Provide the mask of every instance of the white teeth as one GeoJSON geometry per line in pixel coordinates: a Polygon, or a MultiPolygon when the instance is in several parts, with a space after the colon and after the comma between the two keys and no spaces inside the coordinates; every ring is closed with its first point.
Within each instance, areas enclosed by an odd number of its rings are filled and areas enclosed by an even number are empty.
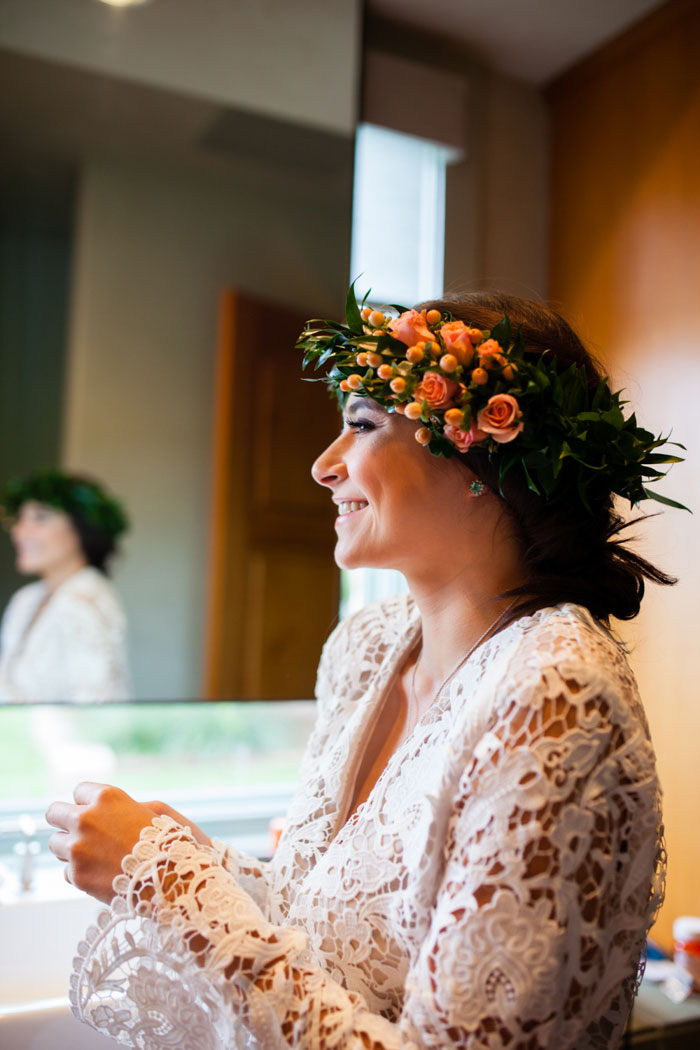
{"type": "Polygon", "coordinates": [[[342,516],[361,509],[369,504],[365,501],[344,501],[338,504],[338,514],[342,516]]]}

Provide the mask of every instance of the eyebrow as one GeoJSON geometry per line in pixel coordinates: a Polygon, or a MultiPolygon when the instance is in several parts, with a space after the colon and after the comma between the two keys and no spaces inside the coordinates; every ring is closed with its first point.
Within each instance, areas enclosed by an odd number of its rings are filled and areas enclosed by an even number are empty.
{"type": "Polygon", "coordinates": [[[381,412],[385,411],[380,406],[373,402],[371,398],[366,397],[352,402],[345,407],[344,414],[346,418],[354,418],[357,414],[368,410],[372,412],[381,412]]]}

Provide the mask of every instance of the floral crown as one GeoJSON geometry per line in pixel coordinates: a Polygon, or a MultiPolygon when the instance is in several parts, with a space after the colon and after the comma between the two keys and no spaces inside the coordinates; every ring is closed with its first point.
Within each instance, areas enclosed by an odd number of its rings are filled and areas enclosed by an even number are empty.
{"type": "Polygon", "coordinates": [[[33,501],[67,512],[79,514],[88,524],[105,532],[115,539],[129,528],[129,521],[120,501],[108,495],[98,483],[86,479],[73,477],[54,469],[49,469],[24,478],[14,478],[8,481],[0,493],[0,510],[4,523],[14,520],[24,502],[33,501]]]}
{"type": "Polygon", "coordinates": [[[420,424],[414,437],[433,454],[446,457],[478,449],[498,458],[499,487],[508,471],[519,466],[531,491],[549,501],[575,493],[587,510],[615,493],[635,504],[648,498],[682,509],[688,508],[645,487],[664,475],[658,466],[682,461],[678,457],[655,451],[667,443],[680,446],[639,427],[634,414],[624,417],[620,392],[612,392],[606,378],[591,392],[585,368],[575,363],[558,372],[555,353],[526,354],[523,339],[505,316],[491,331],[473,327],[438,309],[417,310],[394,306],[395,318],[357,302],[352,285],[347,296],[345,325],[325,320],[309,320],[295,345],[304,351],[303,366],[327,370],[323,378],[343,403],[351,393],[370,398],[391,412],[397,412],[420,424]]]}

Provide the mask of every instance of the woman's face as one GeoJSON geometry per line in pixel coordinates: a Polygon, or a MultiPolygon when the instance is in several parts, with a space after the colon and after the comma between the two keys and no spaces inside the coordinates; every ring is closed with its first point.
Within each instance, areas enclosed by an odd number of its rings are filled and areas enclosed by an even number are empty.
{"type": "Polygon", "coordinates": [[[78,534],[68,514],[58,509],[33,501],[28,501],[22,504],[17,518],[11,528],[10,535],[16,550],[16,567],[19,572],[43,576],[52,574],[85,559],[78,534]]]}
{"type": "Polygon", "coordinates": [[[418,425],[395,413],[389,413],[370,399],[353,396],[346,403],[342,433],[318,458],[312,468],[313,477],[320,484],[328,487],[338,508],[335,560],[342,568],[371,567],[395,568],[410,575],[412,564],[418,559],[425,565],[427,553],[431,559],[449,559],[450,546],[458,540],[454,528],[464,537],[464,525],[470,502],[468,492],[470,476],[458,460],[432,456],[414,437],[418,425]]]}

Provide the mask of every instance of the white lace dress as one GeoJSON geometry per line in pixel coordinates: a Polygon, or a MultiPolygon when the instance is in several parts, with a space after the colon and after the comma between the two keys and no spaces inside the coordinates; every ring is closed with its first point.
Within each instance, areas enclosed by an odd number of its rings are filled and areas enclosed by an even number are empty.
{"type": "Polygon", "coordinates": [[[156,818],[122,866],[115,900],[79,947],[70,993],[75,1014],[119,1041],[142,1050],[295,1047],[318,1050],[460,1047],[517,1050],[616,1047],[634,994],[646,931],[660,899],[663,855],[660,837],[659,791],[651,743],[632,674],[620,649],[586,611],[572,604],[540,611],[509,626],[470,657],[389,762],[368,800],[346,821],[355,777],[381,696],[418,636],[419,620],[410,599],[398,598],[368,608],[340,626],[325,645],[318,678],[318,721],[303,763],[301,780],[277,854],[264,865],[217,844],[205,849],[171,819],[156,818]]]}
{"type": "Polygon", "coordinates": [[[130,694],[126,642],[126,619],[114,588],[105,575],[92,566],[86,566],[62,582],[49,598],[44,581],[30,583],[17,590],[6,607],[0,628],[0,702],[66,701],[85,702],[128,699],[130,694]]]}

